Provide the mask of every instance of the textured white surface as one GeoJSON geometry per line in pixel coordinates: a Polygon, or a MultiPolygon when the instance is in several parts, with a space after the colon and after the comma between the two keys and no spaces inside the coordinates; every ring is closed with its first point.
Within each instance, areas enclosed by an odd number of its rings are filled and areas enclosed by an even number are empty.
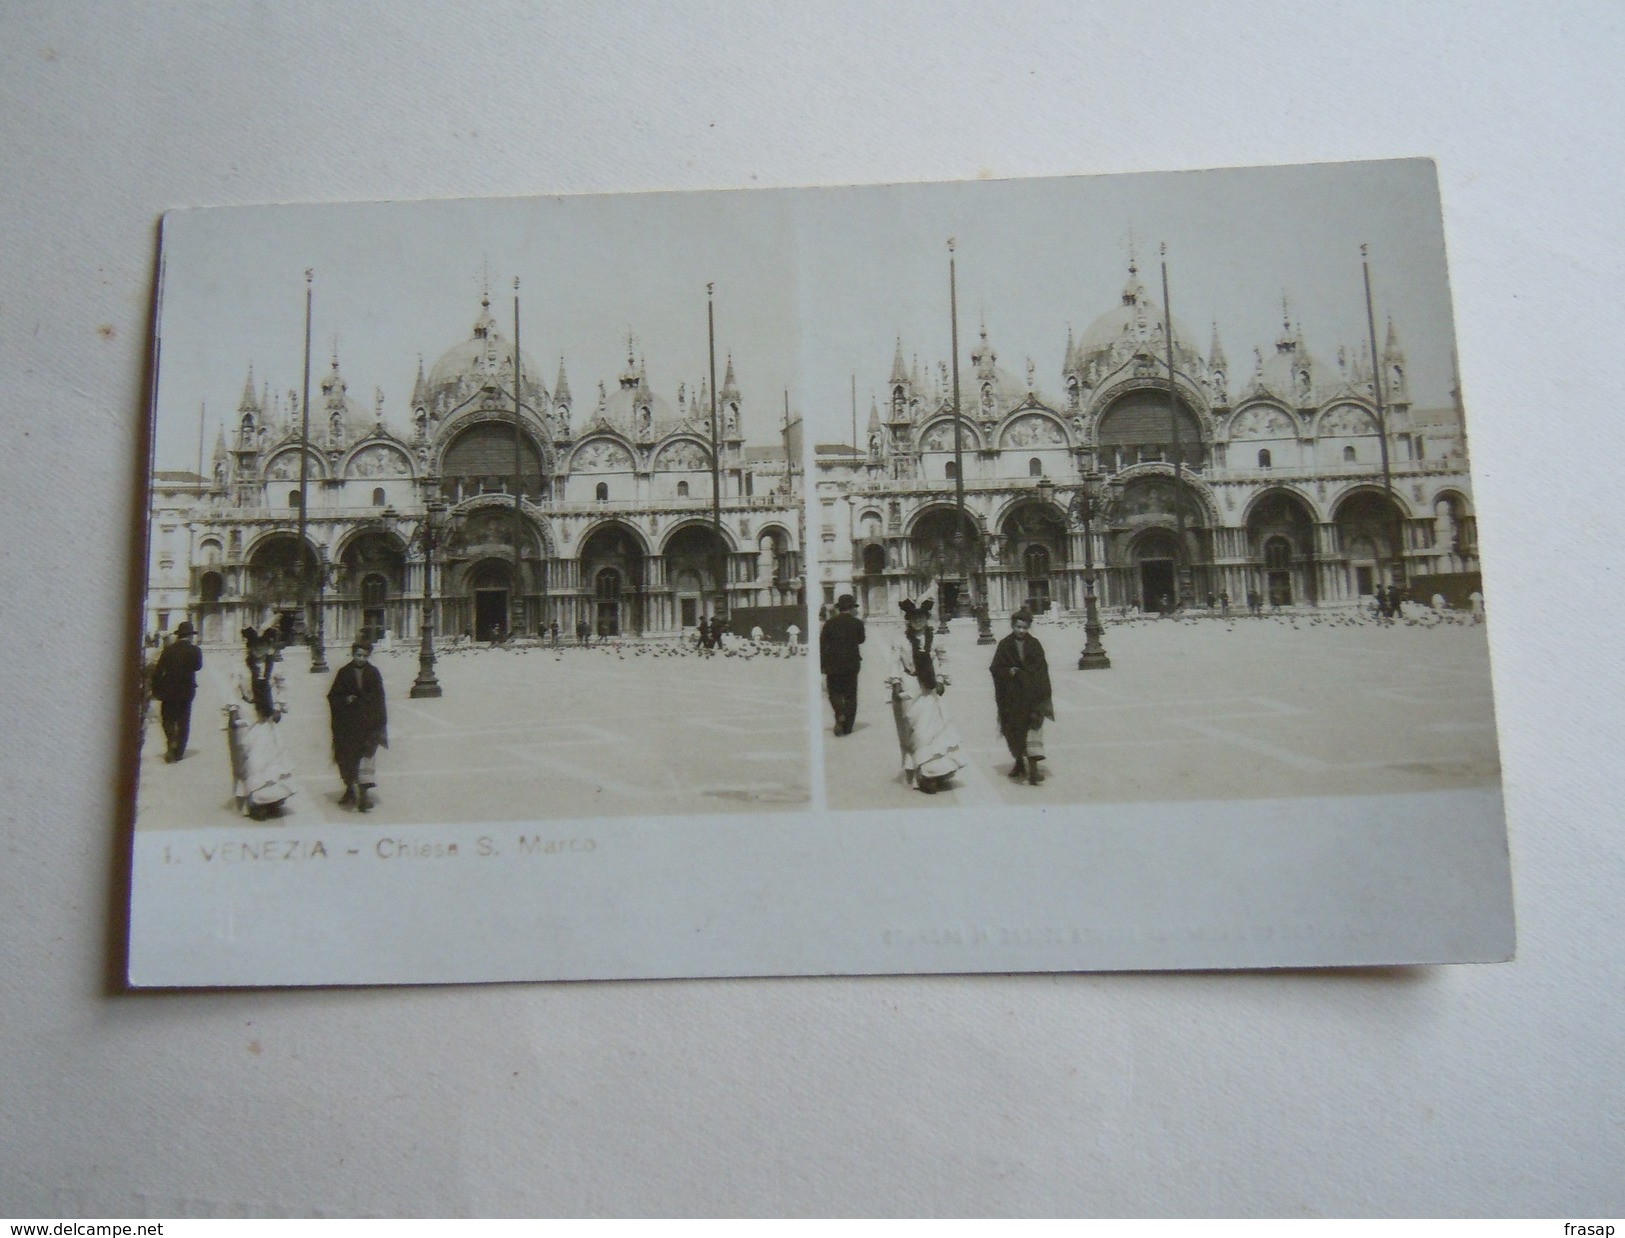
{"type": "Polygon", "coordinates": [[[1614,748],[1620,727],[1616,492],[1621,378],[1619,15],[1608,5],[1529,8],[1253,5],[1149,11],[1121,5],[733,7],[263,4],[103,6],[10,5],[0,17],[0,385],[7,641],[0,846],[0,1213],[1358,1213],[1619,1214],[1625,1204],[1625,1025],[1618,962],[1625,853],[1614,748]],[[144,355],[157,213],[187,204],[819,183],[1166,168],[1413,154],[1439,157],[1489,588],[1519,923],[1519,961],[1506,966],[1331,974],[806,980],[114,996],[109,987],[120,881],[116,711],[141,439],[144,355]]]}

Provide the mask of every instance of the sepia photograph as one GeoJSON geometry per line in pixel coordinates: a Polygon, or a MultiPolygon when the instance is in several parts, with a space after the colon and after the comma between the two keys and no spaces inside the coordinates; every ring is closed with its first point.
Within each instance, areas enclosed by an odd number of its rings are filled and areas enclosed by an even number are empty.
{"type": "Polygon", "coordinates": [[[771,274],[787,249],[777,215],[681,200],[622,198],[610,205],[568,200],[267,208],[173,213],[165,219],[144,649],[146,691],[136,828],[218,826],[236,818],[301,826],[364,819],[368,825],[780,810],[808,802],[800,418],[789,406],[794,360],[790,305],[771,274]]]}
{"type": "Polygon", "coordinates": [[[1463,397],[1455,359],[1442,221],[1431,163],[1412,161],[852,191],[825,199],[818,221],[845,241],[816,271],[828,362],[810,423],[827,786],[832,807],[941,806],[1025,806],[1419,793],[1499,786],[1499,764],[1463,397]]]}
{"type": "Polygon", "coordinates": [[[1504,959],[1513,932],[1481,568],[1435,171],[1418,161],[1165,174],[788,190],[193,210],[163,221],[128,974],[137,985],[346,983],[1381,963],[1504,959]]]}

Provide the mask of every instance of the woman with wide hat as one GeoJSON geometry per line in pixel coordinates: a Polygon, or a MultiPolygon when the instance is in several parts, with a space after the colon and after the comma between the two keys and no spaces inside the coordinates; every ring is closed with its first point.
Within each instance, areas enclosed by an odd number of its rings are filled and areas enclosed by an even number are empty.
{"type": "Polygon", "coordinates": [[[287,710],[283,697],[284,679],[278,671],[277,642],[273,630],[257,631],[251,627],[242,631],[247,651],[244,671],[237,684],[237,701],[226,706],[228,745],[231,754],[236,800],[241,813],[257,820],[277,815],[296,791],[291,765],[282,746],[279,725],[287,710]]]}
{"type": "Polygon", "coordinates": [[[961,742],[940,701],[949,684],[940,649],[933,650],[931,621],[933,604],[929,599],[918,604],[906,599],[900,604],[905,618],[905,631],[893,650],[887,676],[897,728],[905,778],[919,790],[930,795],[943,788],[965,763],[959,756],[961,742]]]}

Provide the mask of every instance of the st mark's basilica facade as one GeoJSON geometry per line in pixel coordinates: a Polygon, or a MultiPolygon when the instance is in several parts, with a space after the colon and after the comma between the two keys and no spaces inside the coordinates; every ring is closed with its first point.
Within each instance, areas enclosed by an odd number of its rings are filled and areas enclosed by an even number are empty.
{"type": "Polygon", "coordinates": [[[604,635],[676,635],[705,617],[752,607],[793,607],[803,600],[799,448],[788,425],[764,447],[747,444],[742,427],[748,410],[730,359],[717,394],[721,535],[714,519],[711,396],[705,381],[677,385],[674,401],[656,392],[630,340],[625,371],[578,404],[561,362],[550,390],[524,360],[516,411],[512,344],[500,332],[484,299],[468,339],[447,350],[426,373],[420,360],[409,404],[398,419],[387,414],[381,392],[369,407],[352,396],[335,355],[312,392],[307,440],[295,392],[275,396],[249,374],[231,425],[220,430],[206,475],[174,471],[154,473],[146,628],[154,634],[190,618],[206,642],[235,639],[241,627],[275,624],[293,639],[318,616],[327,643],[419,637],[427,568],[436,632],[485,639],[537,632],[555,623],[569,636],[583,623],[604,635]],[[304,542],[300,542],[301,447],[306,444],[304,542]]]}
{"type": "Polygon", "coordinates": [[[1233,372],[1215,324],[1205,356],[1175,319],[1171,394],[1162,309],[1150,300],[1133,264],[1119,303],[1067,341],[1058,397],[1039,389],[1032,361],[1020,377],[1001,367],[984,325],[961,377],[961,478],[956,478],[954,407],[948,366],[923,371],[898,340],[884,396],[871,405],[865,438],[851,445],[819,444],[815,462],[820,601],[853,592],[866,615],[894,614],[903,598],[936,595],[950,612],[966,610],[978,571],[994,617],[1026,604],[1056,613],[1083,609],[1086,566],[1092,557],[1101,606],[1152,611],[1227,597],[1238,607],[1253,593],[1266,605],[1356,605],[1384,586],[1400,585],[1425,601],[1438,590],[1460,604],[1477,583],[1476,528],[1460,408],[1414,408],[1400,332],[1389,323],[1379,358],[1359,343],[1339,349],[1334,362],[1313,354],[1284,310],[1281,335],[1233,372]],[[1086,484],[1098,495],[1086,522],[1075,496],[1086,484]],[[955,482],[963,482],[966,521],[957,515],[955,482]],[[1384,471],[1380,423],[1386,423],[1388,462],[1384,471]]]}

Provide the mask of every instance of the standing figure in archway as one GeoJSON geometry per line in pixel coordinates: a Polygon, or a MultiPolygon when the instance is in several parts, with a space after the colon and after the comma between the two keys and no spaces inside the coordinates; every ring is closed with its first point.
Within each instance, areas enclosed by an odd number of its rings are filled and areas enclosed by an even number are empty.
{"type": "Polygon", "coordinates": [[[965,762],[959,756],[961,741],[940,702],[949,682],[942,663],[941,650],[932,650],[932,601],[917,604],[906,598],[901,604],[906,623],[904,634],[894,648],[886,680],[890,691],[906,779],[924,793],[933,794],[944,787],[965,762]]]}
{"type": "Polygon", "coordinates": [[[365,813],[372,807],[368,792],[376,785],[376,754],[379,747],[388,747],[386,700],[381,673],[370,662],[372,646],[363,640],[352,645],[352,661],[338,671],[328,694],[334,759],[346,788],[340,804],[353,806],[365,813]]]}
{"type": "Polygon", "coordinates": [[[1042,782],[1040,764],[1045,758],[1043,747],[1043,722],[1055,719],[1051,684],[1045,653],[1039,641],[1030,634],[1034,614],[1023,606],[1012,615],[1012,632],[998,644],[990,668],[993,679],[999,728],[1014,759],[1010,778],[1020,780],[1024,775],[1032,786],[1042,782]]]}
{"type": "Polygon", "coordinates": [[[228,743],[233,768],[234,792],[240,812],[258,821],[277,814],[296,791],[290,763],[281,743],[279,724],[287,709],[282,701],[283,677],[278,671],[277,644],[272,628],[261,632],[246,627],[242,633],[247,646],[245,670],[237,685],[239,702],[226,707],[228,743]]]}

